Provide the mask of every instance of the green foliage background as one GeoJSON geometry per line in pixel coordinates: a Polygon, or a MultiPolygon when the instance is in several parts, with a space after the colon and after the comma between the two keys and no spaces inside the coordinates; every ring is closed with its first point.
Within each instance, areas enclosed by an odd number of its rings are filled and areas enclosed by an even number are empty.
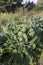
{"type": "Polygon", "coordinates": [[[20,8],[21,4],[21,3],[23,0],[0,0],[0,12],[15,12],[15,11],[19,5],[20,8]],[[14,2],[16,1],[17,4],[14,6],[14,2]]]}
{"type": "MultiPolygon", "coordinates": [[[[0,6],[9,5],[10,3],[10,5],[14,3],[15,0],[0,0],[0,6]]],[[[21,4],[22,0],[16,0],[16,2],[20,2],[21,4]]]]}
{"type": "Polygon", "coordinates": [[[8,23],[4,25],[2,25],[2,29],[4,30],[0,33],[0,62],[4,63],[2,64],[15,65],[37,65],[38,61],[39,58],[40,60],[40,56],[43,49],[43,17],[34,17],[30,18],[29,16],[25,16],[23,21],[22,21],[17,18],[15,18],[15,20],[8,23]]]}

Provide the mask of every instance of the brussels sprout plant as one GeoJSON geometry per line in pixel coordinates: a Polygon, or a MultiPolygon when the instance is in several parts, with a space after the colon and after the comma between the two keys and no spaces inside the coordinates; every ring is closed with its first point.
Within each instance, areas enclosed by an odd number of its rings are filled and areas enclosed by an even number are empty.
{"type": "Polygon", "coordinates": [[[31,17],[28,16],[24,17],[24,21],[17,20],[19,21],[15,20],[12,22],[8,23],[5,25],[3,25],[2,29],[3,29],[2,33],[0,35],[0,53],[1,59],[0,60],[3,64],[14,65],[37,65],[37,62],[39,61],[37,61],[40,57],[40,55],[43,49],[43,17],[35,17],[29,18],[31,17]]]}

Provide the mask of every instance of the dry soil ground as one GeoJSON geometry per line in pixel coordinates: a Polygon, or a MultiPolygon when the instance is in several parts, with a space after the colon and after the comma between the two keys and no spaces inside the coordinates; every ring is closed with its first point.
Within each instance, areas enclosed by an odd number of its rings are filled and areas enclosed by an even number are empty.
{"type": "Polygon", "coordinates": [[[39,13],[33,15],[39,16],[43,16],[43,11],[42,11],[39,13]]]}

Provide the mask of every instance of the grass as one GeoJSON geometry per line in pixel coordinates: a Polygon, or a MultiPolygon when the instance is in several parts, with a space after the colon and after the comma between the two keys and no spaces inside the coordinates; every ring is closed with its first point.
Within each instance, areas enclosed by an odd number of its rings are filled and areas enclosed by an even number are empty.
{"type": "Polygon", "coordinates": [[[14,21],[15,17],[17,19],[18,17],[21,21],[25,18],[23,17],[27,15],[32,16],[34,15],[43,16],[43,11],[42,13],[43,9],[43,8],[36,6],[38,7],[36,7],[31,10],[27,12],[25,10],[24,11],[22,7],[16,10],[15,13],[9,12],[11,13],[0,13],[0,30],[1,32],[1,27],[2,25],[7,23],[7,21],[14,21]],[[40,13],[41,13],[41,14],[40,15],[40,13]]]}
{"type": "MultiPolygon", "coordinates": [[[[16,9],[18,10],[14,12],[16,13],[9,12],[11,13],[0,13],[0,30],[1,32],[1,27],[2,25],[7,23],[9,21],[14,21],[15,17],[17,19],[18,17],[21,21],[24,20],[24,16],[29,15],[30,16],[34,15],[38,14],[36,15],[40,14],[41,11],[42,13],[43,9],[43,8],[37,7],[36,7],[31,10],[27,12],[23,10],[23,8],[16,9]]],[[[43,14],[41,14],[41,15],[42,15],[43,14]]]]}

